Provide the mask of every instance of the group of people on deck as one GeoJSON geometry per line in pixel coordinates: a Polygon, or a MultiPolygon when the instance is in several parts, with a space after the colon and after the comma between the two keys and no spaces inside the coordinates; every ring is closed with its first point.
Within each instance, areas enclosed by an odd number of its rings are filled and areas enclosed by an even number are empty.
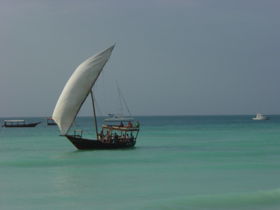
{"type": "Polygon", "coordinates": [[[123,122],[121,120],[119,127],[123,127],[132,128],[133,127],[138,128],[139,126],[139,122],[137,121],[134,126],[131,121],[128,121],[127,126],[124,126],[123,122]]]}
{"type": "Polygon", "coordinates": [[[99,135],[100,139],[98,139],[104,143],[112,143],[121,142],[121,143],[132,141],[134,140],[134,137],[132,133],[130,133],[130,136],[128,133],[124,133],[120,135],[117,134],[117,132],[111,133],[108,129],[105,136],[102,129],[101,132],[99,135]]]}
{"type": "MultiPolygon", "coordinates": [[[[110,126],[109,130],[108,128],[103,130],[104,129],[102,129],[99,135],[99,140],[104,143],[115,143],[119,142],[121,143],[130,142],[134,140],[134,135],[133,137],[132,131],[127,130],[129,131],[123,132],[123,131],[119,134],[116,132],[118,131],[117,129],[115,130],[110,126]],[[106,134],[103,133],[106,132],[106,134]],[[127,133],[129,132],[130,134],[127,133]]],[[[138,128],[139,126],[139,122],[136,122],[134,126],[131,121],[128,121],[127,125],[123,125],[125,124],[121,121],[119,125],[114,127],[131,128],[138,128]]]]}

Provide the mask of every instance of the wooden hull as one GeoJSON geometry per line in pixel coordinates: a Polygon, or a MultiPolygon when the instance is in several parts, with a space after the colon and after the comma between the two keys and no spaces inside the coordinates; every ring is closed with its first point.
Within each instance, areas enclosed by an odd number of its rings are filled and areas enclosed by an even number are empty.
{"type": "Polygon", "coordinates": [[[34,127],[41,123],[42,122],[37,122],[36,123],[32,123],[20,124],[9,125],[11,124],[7,125],[9,124],[5,124],[1,127],[13,128],[22,127],[34,127]]]}
{"type": "Polygon", "coordinates": [[[132,139],[129,141],[123,142],[105,143],[98,140],[94,140],[81,138],[77,136],[70,135],[66,135],[66,136],[68,139],[77,149],[82,150],[93,150],[112,149],[116,149],[131,148],[135,146],[136,142],[136,140],[132,140],[132,139]]]}

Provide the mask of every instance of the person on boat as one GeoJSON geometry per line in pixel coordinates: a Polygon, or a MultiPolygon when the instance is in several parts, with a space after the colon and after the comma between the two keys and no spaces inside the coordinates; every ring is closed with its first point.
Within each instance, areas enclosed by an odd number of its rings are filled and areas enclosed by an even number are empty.
{"type": "Polygon", "coordinates": [[[107,130],[105,138],[104,137],[105,142],[108,142],[109,143],[111,139],[110,131],[108,130],[107,130]]]}
{"type": "Polygon", "coordinates": [[[119,127],[123,127],[124,125],[122,121],[121,120],[119,127]]]}
{"type": "Polygon", "coordinates": [[[121,142],[125,142],[125,134],[122,134],[121,138],[121,142]]]}
{"type": "Polygon", "coordinates": [[[101,134],[99,134],[101,139],[104,137],[103,128],[100,133],[101,134]]]}
{"type": "Polygon", "coordinates": [[[113,139],[113,143],[118,141],[119,136],[118,135],[115,131],[113,139]]]}
{"type": "Polygon", "coordinates": [[[129,128],[133,127],[132,123],[130,122],[132,121],[129,121],[127,127],[129,128]]]}

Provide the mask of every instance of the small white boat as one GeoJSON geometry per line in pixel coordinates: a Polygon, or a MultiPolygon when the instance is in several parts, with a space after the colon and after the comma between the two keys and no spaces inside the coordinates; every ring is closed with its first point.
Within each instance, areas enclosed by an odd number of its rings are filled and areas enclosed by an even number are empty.
{"type": "Polygon", "coordinates": [[[266,116],[262,114],[258,113],[257,115],[256,113],[256,117],[252,118],[252,120],[266,120],[270,119],[266,116]]]}

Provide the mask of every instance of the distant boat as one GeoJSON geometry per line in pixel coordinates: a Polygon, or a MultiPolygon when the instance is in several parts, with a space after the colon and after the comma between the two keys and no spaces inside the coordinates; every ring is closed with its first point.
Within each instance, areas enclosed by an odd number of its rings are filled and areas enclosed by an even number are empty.
{"type": "Polygon", "coordinates": [[[57,125],[53,119],[52,118],[48,118],[47,121],[47,125],[52,126],[57,125]]]}
{"type": "Polygon", "coordinates": [[[140,126],[138,122],[133,122],[133,119],[126,120],[125,118],[119,119],[114,118],[114,123],[109,119],[105,120],[100,133],[99,134],[98,129],[92,88],[110,57],[114,46],[113,46],[86,60],[78,66],[66,84],[56,104],[52,117],[59,127],[61,134],[67,138],[75,147],[82,150],[102,149],[106,149],[129,148],[135,146],[140,126]],[[90,94],[93,110],[94,120],[96,135],[96,139],[83,138],[83,130],[75,130],[73,135],[69,135],[68,133],[81,107],[88,96],[90,94]]]}
{"type": "Polygon", "coordinates": [[[266,120],[270,119],[266,116],[262,114],[258,113],[257,115],[256,113],[256,117],[252,118],[252,120],[266,120]]]}
{"type": "Polygon", "coordinates": [[[125,122],[134,121],[134,118],[130,117],[126,117],[121,115],[109,114],[108,113],[109,118],[107,118],[103,121],[106,122],[125,122]]]}
{"type": "Polygon", "coordinates": [[[4,125],[3,123],[2,127],[6,127],[10,128],[15,127],[34,127],[41,123],[41,122],[26,123],[26,121],[24,120],[4,120],[4,125]]]}

